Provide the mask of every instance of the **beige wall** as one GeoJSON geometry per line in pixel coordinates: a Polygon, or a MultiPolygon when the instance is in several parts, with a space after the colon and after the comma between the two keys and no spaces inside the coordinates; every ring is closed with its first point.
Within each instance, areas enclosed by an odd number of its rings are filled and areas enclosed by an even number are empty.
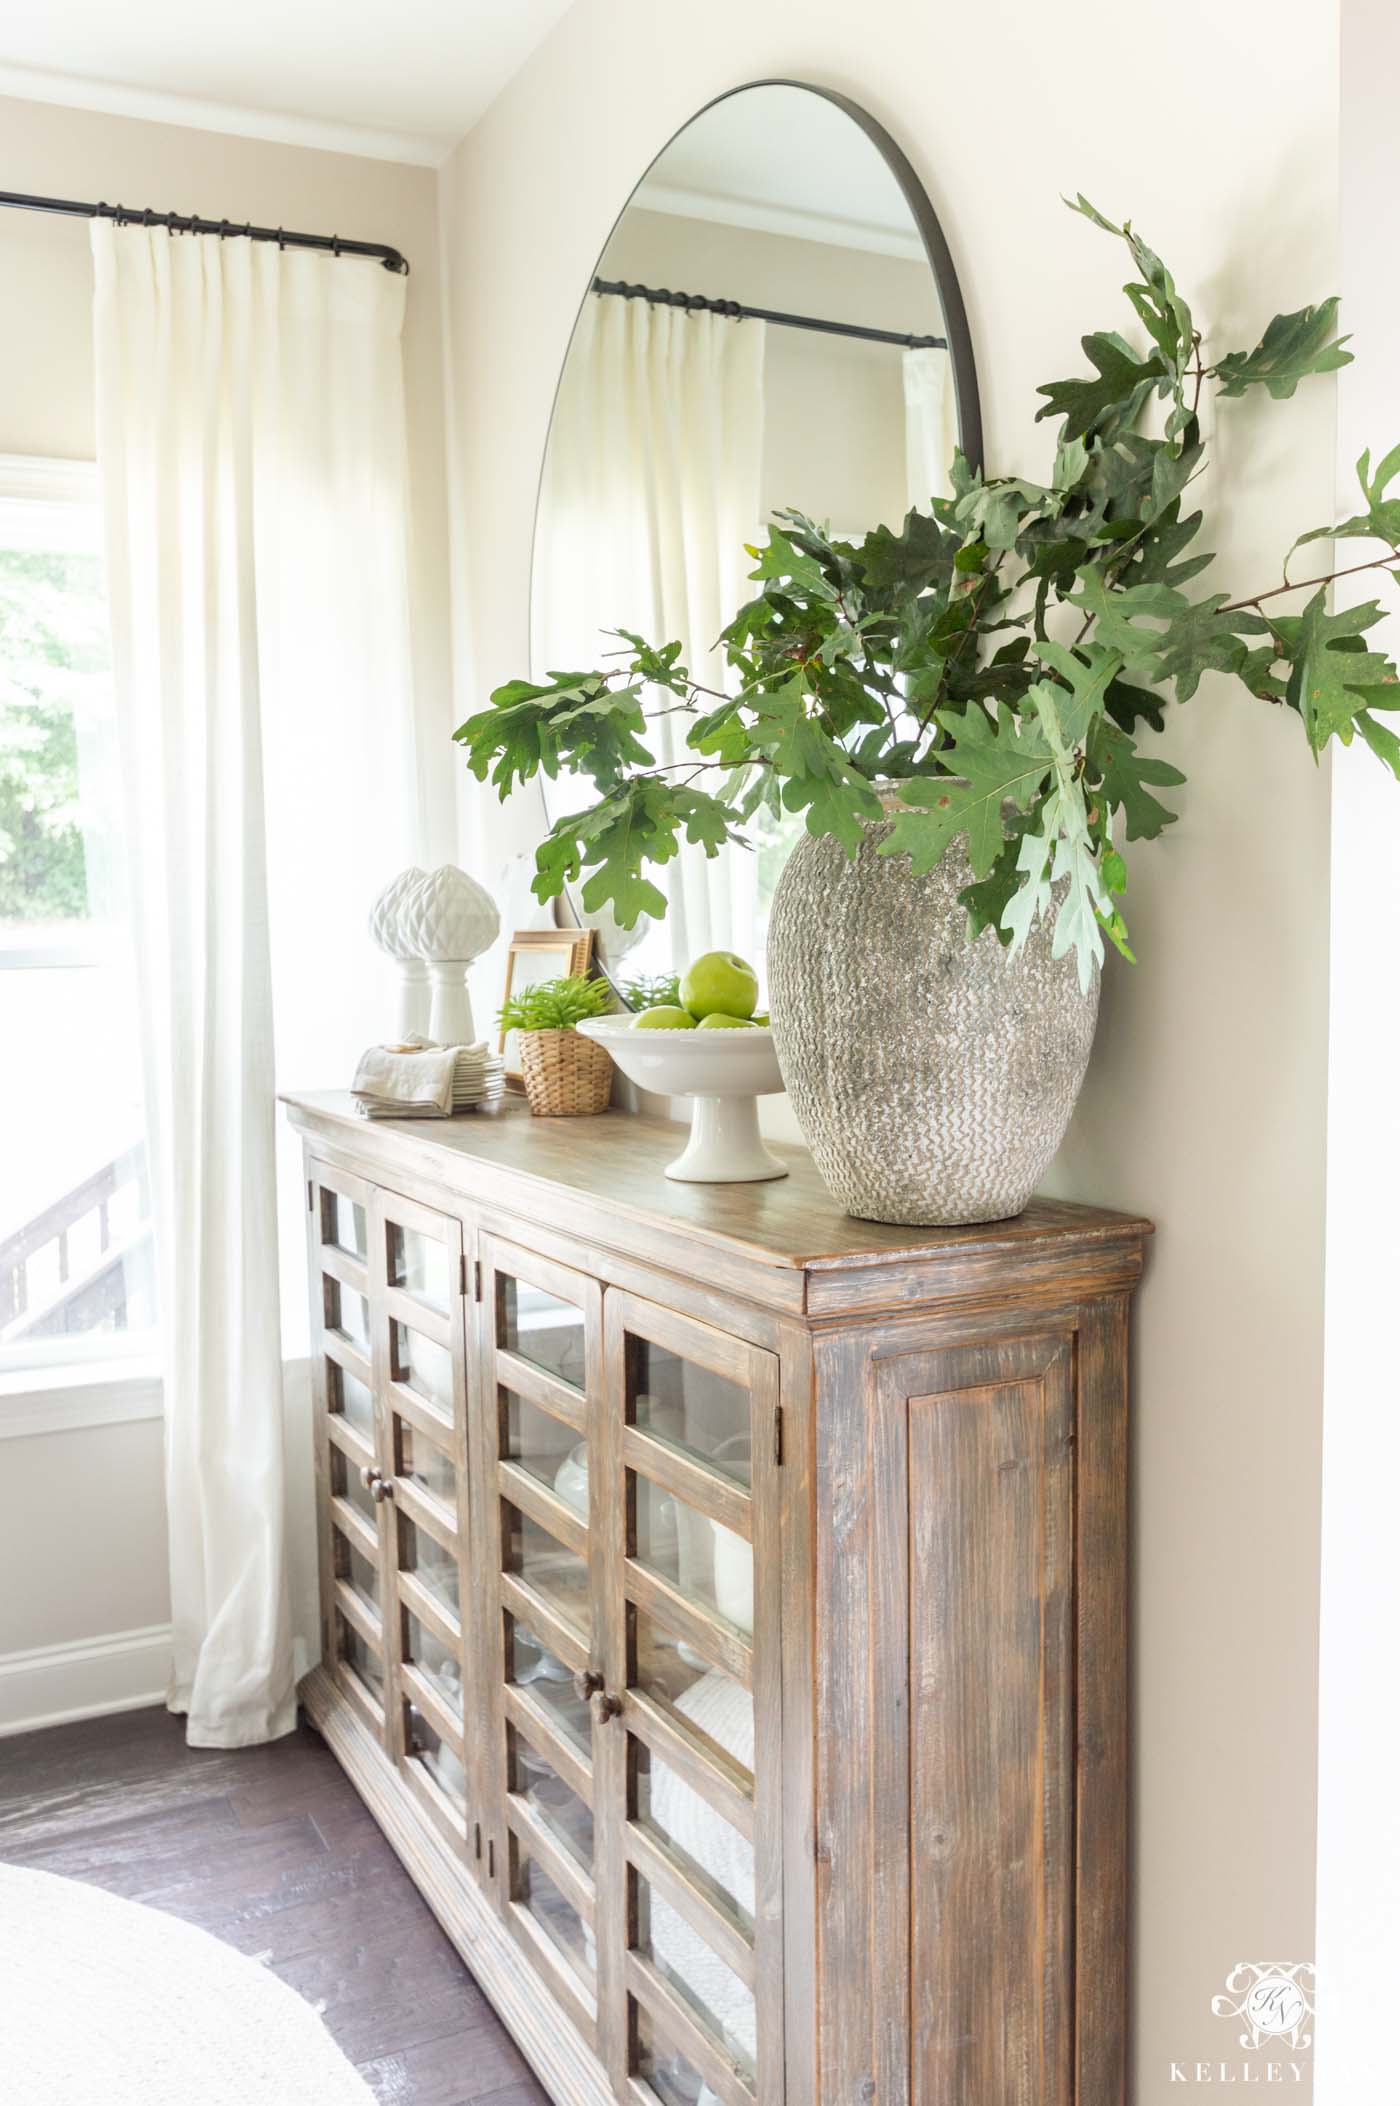
{"type": "MultiPolygon", "coordinates": [[[[414,659],[431,854],[450,855],[455,821],[453,771],[445,761],[450,717],[440,288],[435,176],[430,171],[78,110],[0,99],[0,142],[7,186],[32,193],[123,202],[386,241],[402,249],[412,265],[405,336],[414,533],[414,659]]],[[[0,1654],[94,1638],[168,1619],[160,1427],[148,1420],[9,1440],[0,1453],[24,1496],[11,1500],[0,1552],[0,1654]]],[[[94,457],[91,272],[86,222],[6,210],[0,213],[0,278],[5,290],[0,346],[0,451],[83,459],[94,457]]],[[[310,1456],[304,1416],[288,1428],[297,1472],[310,1456]]]]}
{"type": "MultiPolygon", "coordinates": [[[[1241,1955],[1312,1956],[1328,794],[1292,722],[1209,681],[1164,744],[1190,775],[1182,822],[1161,845],[1134,852],[1130,910],[1142,966],[1110,965],[1094,1067],[1054,1180],[1058,1190],[1147,1210],[1160,1225],[1136,1328],[1136,2106],[1178,2099],[1170,2062],[1238,2053],[1209,1998],[1241,1955]]],[[[530,516],[555,380],[584,283],[632,183],[671,133],[708,97],[747,78],[790,75],[837,87],[869,108],[910,154],[940,213],[964,279],[994,470],[1046,465],[1051,434],[1033,422],[1036,383],[1080,368],[1083,331],[1124,322],[1122,253],[1059,203],[1080,187],[1107,211],[1133,215],[1194,292],[1213,347],[1250,340],[1268,316],[1335,288],[1336,65],[1334,0],[1240,0],[1224,10],[1210,0],[1065,0],[1036,8],[1005,0],[966,10],[893,0],[853,10],[840,0],[713,0],[701,11],[628,0],[582,0],[447,165],[442,186],[452,352],[460,709],[526,664],[530,516]]],[[[1223,573],[1246,589],[1270,582],[1292,533],[1327,517],[1332,497],[1332,391],[1315,381],[1291,405],[1231,405],[1208,492],[1223,573]]],[[[536,809],[522,797],[507,815],[474,800],[462,851],[484,870],[533,836],[536,809]]]]}

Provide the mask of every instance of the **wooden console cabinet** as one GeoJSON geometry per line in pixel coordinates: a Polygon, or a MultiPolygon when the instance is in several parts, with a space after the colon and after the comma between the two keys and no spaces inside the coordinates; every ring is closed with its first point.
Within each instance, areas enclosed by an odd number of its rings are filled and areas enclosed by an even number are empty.
{"type": "Polygon", "coordinates": [[[324,1660],[303,1686],[305,1703],[558,2106],[1120,2106],[1124,2095],[1126,1928],[1126,1397],[1128,1316],[1148,1223],[1047,1201],[1007,1224],[927,1232],[859,1222],[838,1212],[800,1150],[784,1182],[716,1188],[668,1183],[677,1129],[626,1115],[537,1123],[520,1109],[448,1122],[364,1122],[342,1095],[290,1100],[305,1146],[315,1365],[324,1660]]]}

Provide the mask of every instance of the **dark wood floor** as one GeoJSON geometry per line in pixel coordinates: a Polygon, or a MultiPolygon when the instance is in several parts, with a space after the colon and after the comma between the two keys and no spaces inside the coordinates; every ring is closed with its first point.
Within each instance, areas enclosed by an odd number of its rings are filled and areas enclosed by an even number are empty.
{"type": "Polygon", "coordinates": [[[267,1956],[282,1980],[324,2010],[324,2022],[380,2100],[398,2106],[549,2106],[541,2089],[333,1758],[307,1728],[270,1746],[231,1753],[187,1749],[179,1722],[162,1710],[149,1710],[0,1740],[0,1859],[88,1882],[194,1922],[244,1953],[267,1956]]]}

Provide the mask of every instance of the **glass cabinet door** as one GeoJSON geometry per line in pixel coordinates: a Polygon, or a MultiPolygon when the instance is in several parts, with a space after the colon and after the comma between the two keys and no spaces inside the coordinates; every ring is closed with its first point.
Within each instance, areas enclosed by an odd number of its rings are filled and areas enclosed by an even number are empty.
{"type": "Polygon", "coordinates": [[[372,1491],[385,1517],[385,1665],[392,1694],[386,1717],[387,1749],[419,1803],[454,1850],[479,1855],[481,1828],[470,1722],[478,1696],[475,1652],[463,1610],[469,1598],[466,1334],[464,1319],[465,1254],[461,1222],[397,1195],[375,1190],[371,1210],[371,1286],[381,1479],[372,1491]]]}
{"type": "Polygon", "coordinates": [[[616,1988],[604,2050],[621,2097],[680,2106],[775,2106],[783,2091],[782,2023],[779,1549],[777,1507],[778,1365],[775,1356],[621,1291],[605,1294],[605,1390],[596,1425],[598,1495],[593,1514],[605,1563],[603,1649],[596,1807],[604,1844],[597,1937],[603,1974],[616,1988]]]}
{"type": "Polygon", "coordinates": [[[316,1417],[316,1464],[319,1482],[318,1519],[324,1666],[382,1745],[386,1741],[385,1530],[374,1489],[380,1478],[372,1341],[368,1188],[360,1179],[318,1163],[308,1181],[311,1259],[313,1385],[316,1417]]]}
{"type": "Polygon", "coordinates": [[[601,1391],[601,1289],[588,1277],[490,1236],[481,1237],[484,1398],[479,1459],[494,1688],[490,1763],[502,1834],[500,1901],[511,1932],[589,2045],[597,2047],[599,1998],[592,1697],[599,1651],[597,1569],[589,1441],[590,1401],[601,1391]]]}

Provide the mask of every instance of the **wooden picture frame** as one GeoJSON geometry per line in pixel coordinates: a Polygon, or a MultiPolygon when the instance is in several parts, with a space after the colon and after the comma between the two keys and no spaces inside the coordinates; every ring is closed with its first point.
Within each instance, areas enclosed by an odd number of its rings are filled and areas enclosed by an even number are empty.
{"type": "MultiPolygon", "coordinates": [[[[502,1002],[508,1001],[513,993],[547,979],[587,977],[593,962],[596,936],[595,929],[574,927],[520,931],[513,933],[508,950],[502,1002]]],[[[504,1076],[506,1088],[516,1094],[523,1093],[523,1078],[512,1032],[500,1031],[498,1049],[505,1060],[504,1076]]]]}

